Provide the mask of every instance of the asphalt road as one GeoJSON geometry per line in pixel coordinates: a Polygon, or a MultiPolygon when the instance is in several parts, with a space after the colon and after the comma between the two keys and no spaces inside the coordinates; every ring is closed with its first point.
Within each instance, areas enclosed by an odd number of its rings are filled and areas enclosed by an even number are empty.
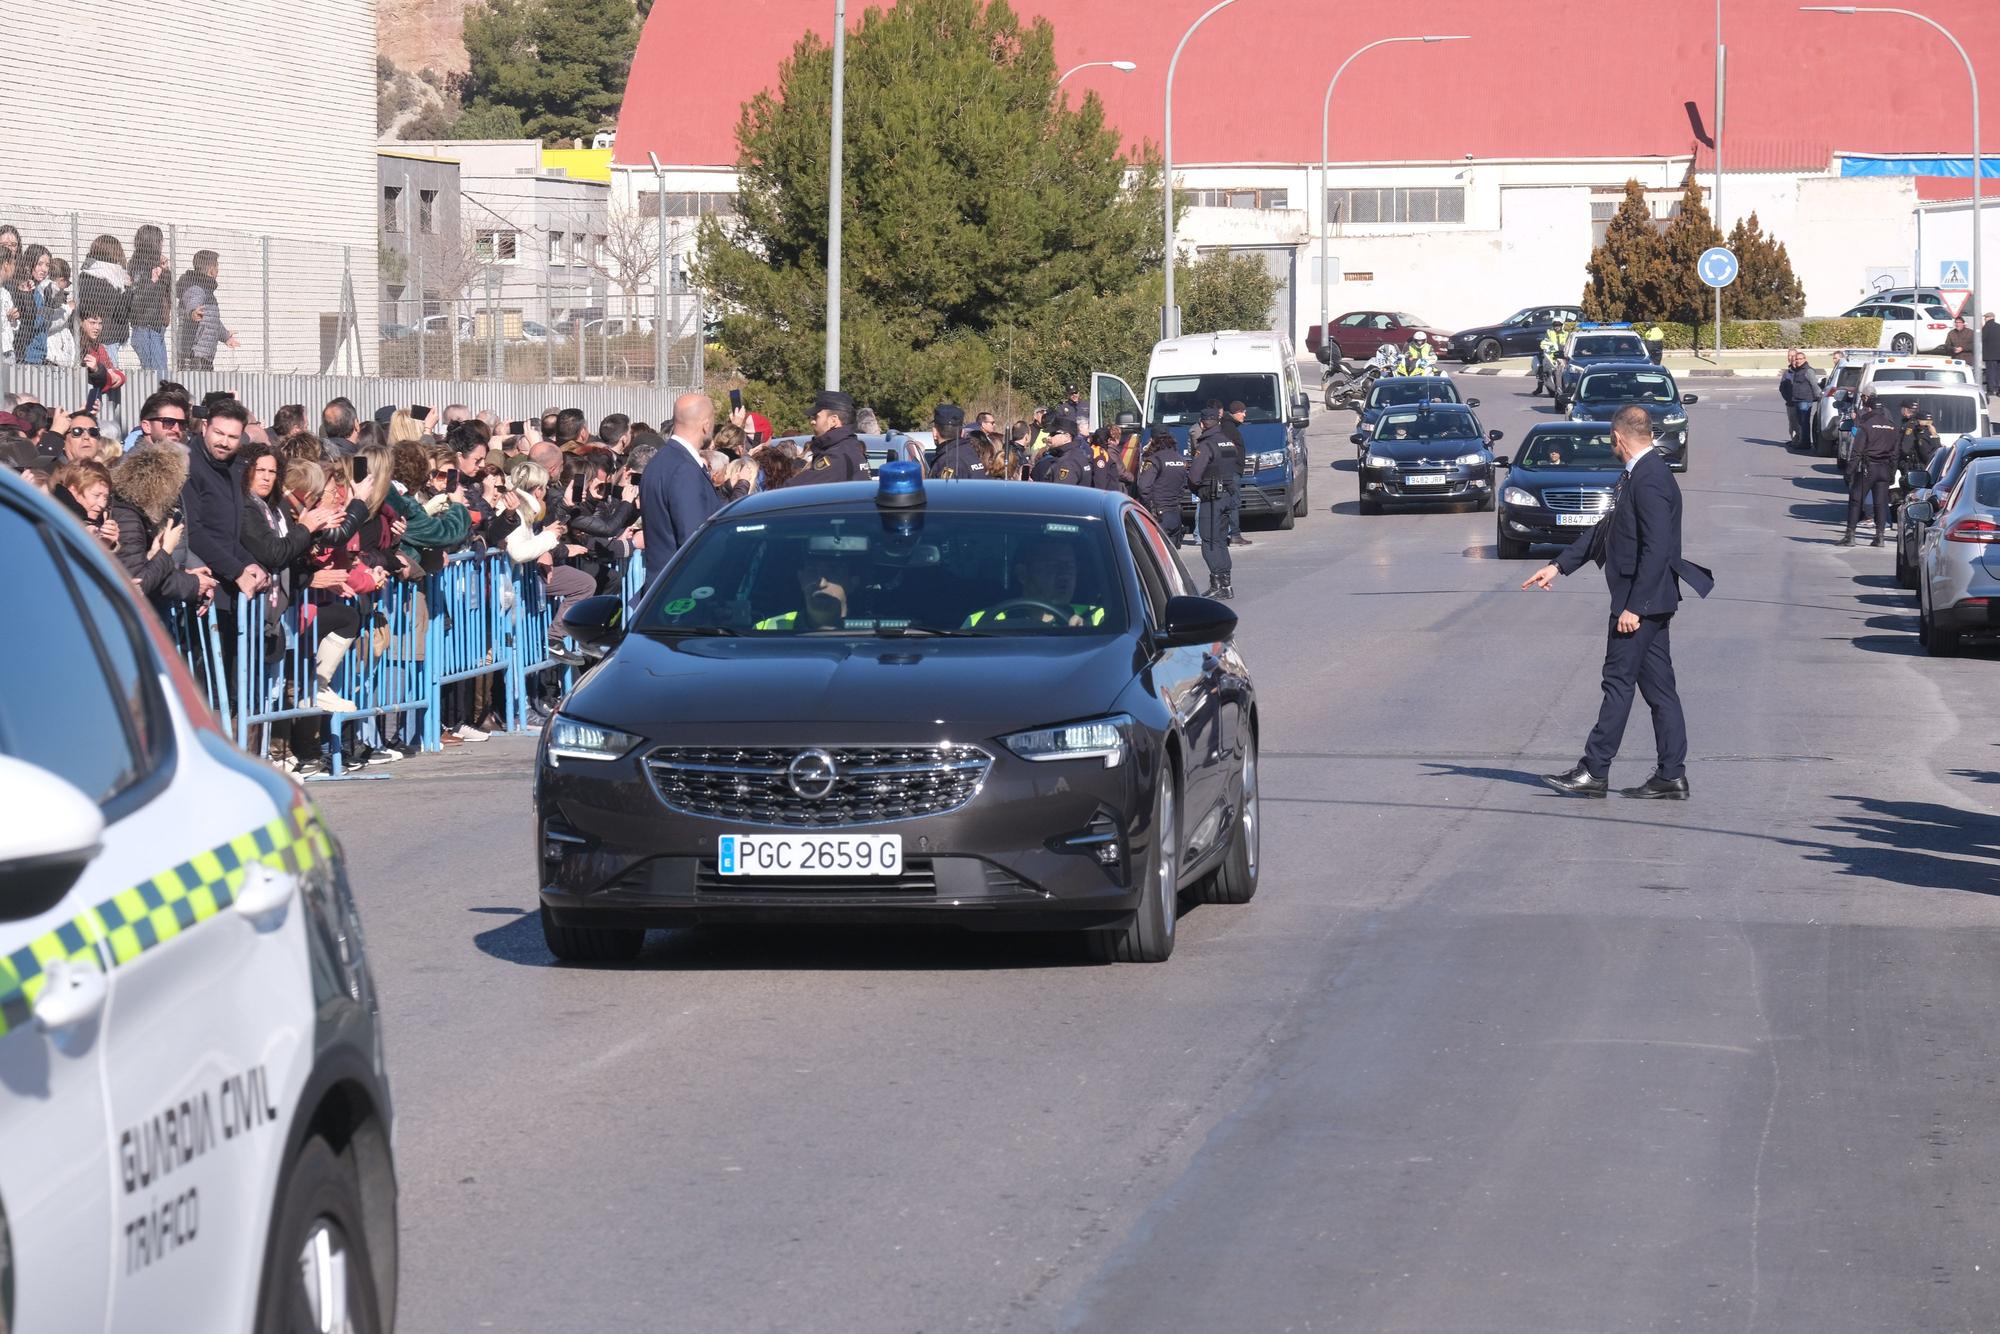
{"type": "MultiPolygon", "coordinates": [[[[1265,880],[1254,904],[1189,910],[1168,965],[1093,968],[1064,942],[914,932],[656,933],[637,967],[552,967],[532,913],[527,743],[509,738],[402,765],[393,780],[316,787],[347,849],[387,1010],[402,1187],[403,1330],[1282,1331],[1981,1330],[2000,1308],[2000,1127],[1993,1015],[2000,992],[2000,732],[1992,723],[1997,654],[1928,660],[1886,550],[1838,550],[1837,482],[1823,463],[1787,453],[1770,385],[1700,379],[1685,544],[1720,586],[1678,618],[1675,649],[1693,737],[1691,804],[1564,801],[1532,777],[1574,761],[1597,700],[1606,594],[1593,569],[1540,594],[1516,589],[1533,565],[1495,561],[1491,514],[1356,515],[1345,413],[1317,424],[1312,516],[1239,554],[1241,634],[1264,707],[1265,880]]],[[[1476,378],[1484,418],[1517,441],[1539,410],[1515,377],[1476,378]]],[[[1639,782],[1650,768],[1650,727],[1638,710],[1613,781],[1639,782]]]]}

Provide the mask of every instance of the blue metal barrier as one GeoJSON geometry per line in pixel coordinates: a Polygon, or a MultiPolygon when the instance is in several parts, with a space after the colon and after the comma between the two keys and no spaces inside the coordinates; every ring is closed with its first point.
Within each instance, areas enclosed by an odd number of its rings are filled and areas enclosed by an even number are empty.
{"type": "Polygon", "coordinates": [[[445,685],[508,670],[508,614],[502,604],[513,601],[514,572],[504,554],[467,552],[450,556],[444,570],[427,580],[428,618],[425,679],[427,691],[423,743],[427,751],[442,747],[442,690],[445,685]]]}
{"type": "Polygon", "coordinates": [[[225,730],[229,730],[232,716],[228,658],[222,653],[222,639],[218,626],[218,613],[215,604],[198,614],[188,604],[175,604],[168,609],[165,622],[171,636],[203,692],[212,711],[225,730]]]}

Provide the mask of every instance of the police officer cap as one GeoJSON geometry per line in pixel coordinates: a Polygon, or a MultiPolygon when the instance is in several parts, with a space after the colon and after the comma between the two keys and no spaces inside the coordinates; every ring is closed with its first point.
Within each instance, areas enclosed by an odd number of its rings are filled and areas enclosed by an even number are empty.
{"type": "Polygon", "coordinates": [[[965,418],[965,412],[961,407],[947,403],[937,405],[933,414],[933,424],[939,431],[957,431],[962,428],[965,418]]]}
{"type": "Polygon", "coordinates": [[[1050,435],[1066,434],[1074,438],[1077,433],[1077,425],[1073,418],[1062,416],[1057,416],[1048,424],[1046,429],[1050,435]]]}
{"type": "Polygon", "coordinates": [[[854,401],[850,395],[839,391],[825,390],[817,394],[813,402],[813,413],[828,410],[852,415],[855,411],[854,401]]]}
{"type": "Polygon", "coordinates": [[[1904,409],[1914,409],[1919,406],[1918,401],[1913,398],[1907,398],[1902,401],[1900,406],[1904,409]]]}
{"type": "Polygon", "coordinates": [[[1217,407],[1204,407],[1199,418],[1202,423],[1214,423],[1219,422],[1221,415],[1221,409],[1217,407]]]}

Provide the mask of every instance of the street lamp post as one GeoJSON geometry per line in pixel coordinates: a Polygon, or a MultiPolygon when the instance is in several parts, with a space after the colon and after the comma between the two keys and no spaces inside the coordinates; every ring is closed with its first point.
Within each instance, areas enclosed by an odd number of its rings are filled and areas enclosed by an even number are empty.
{"type": "Polygon", "coordinates": [[[1137,68],[1136,63],[1129,60],[1098,60],[1083,63],[1073,67],[1061,75],[1057,82],[1057,88],[1074,74],[1090,68],[1107,67],[1123,72],[1134,72],[1137,68]]]}
{"type": "Polygon", "coordinates": [[[666,223],[664,170],[656,152],[649,150],[648,155],[656,180],[656,209],[655,214],[657,241],[655,323],[655,389],[663,394],[667,388],[668,245],[666,223]]]}
{"type": "Polygon", "coordinates": [[[1368,51],[1387,44],[1416,42],[1433,43],[1469,39],[1464,35],[1425,35],[1384,38],[1368,43],[1350,54],[1335,71],[1327,86],[1322,109],[1322,142],[1320,210],[1322,216],[1320,254],[1320,334],[1323,350],[1327,334],[1329,279],[1329,241],[1330,221],[1327,200],[1330,178],[1329,122],[1331,98],[1341,76],[1354,60],[1368,51]]]}
{"type": "Polygon", "coordinates": [[[829,180],[825,376],[825,389],[838,390],[840,379],[840,351],[843,163],[844,149],[844,76],[845,0],[834,0],[830,175],[829,180]]]}
{"type": "Polygon", "coordinates": [[[1163,189],[1165,226],[1165,283],[1162,319],[1162,336],[1169,338],[1179,335],[1179,317],[1175,299],[1175,257],[1173,143],[1173,83],[1179,60],[1185,47],[1194,34],[1209,18],[1236,1],[1219,0],[1191,24],[1176,47],[1166,77],[1163,139],[1164,157],[1163,189]]]}
{"type": "MultiPolygon", "coordinates": [[[[1969,309],[1975,321],[1981,309],[1981,223],[1983,160],[1981,151],[1979,86],[1974,65],[1964,47],[1952,33],[1941,24],[1925,15],[1909,9],[1871,6],[1828,5],[1800,7],[1803,12],[1823,12],[1850,16],[1863,13],[1900,15],[1925,23],[1946,38],[1959,54],[1965,66],[1971,88],[1972,132],[1972,242],[1969,309]]],[[[1921,274],[1913,275],[1913,286],[1922,286],[1921,274]]]]}

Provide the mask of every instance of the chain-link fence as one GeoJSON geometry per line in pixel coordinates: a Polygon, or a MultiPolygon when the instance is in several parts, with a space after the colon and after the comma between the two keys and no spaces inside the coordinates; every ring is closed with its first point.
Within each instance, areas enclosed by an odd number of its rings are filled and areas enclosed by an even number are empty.
{"type": "Polygon", "coordinates": [[[130,372],[368,376],[410,380],[539,384],[586,382],[685,390],[705,380],[702,305],[676,264],[664,294],[652,290],[653,265],[620,250],[621,236],[594,235],[581,223],[545,231],[468,226],[462,241],[423,247],[386,235],[376,252],[243,230],[151,224],[141,215],[39,209],[0,202],[0,243],[17,251],[16,282],[41,288],[0,300],[0,313],[12,312],[1,332],[17,366],[79,367],[86,316],[102,317],[97,334],[123,371],[130,372]]]}

